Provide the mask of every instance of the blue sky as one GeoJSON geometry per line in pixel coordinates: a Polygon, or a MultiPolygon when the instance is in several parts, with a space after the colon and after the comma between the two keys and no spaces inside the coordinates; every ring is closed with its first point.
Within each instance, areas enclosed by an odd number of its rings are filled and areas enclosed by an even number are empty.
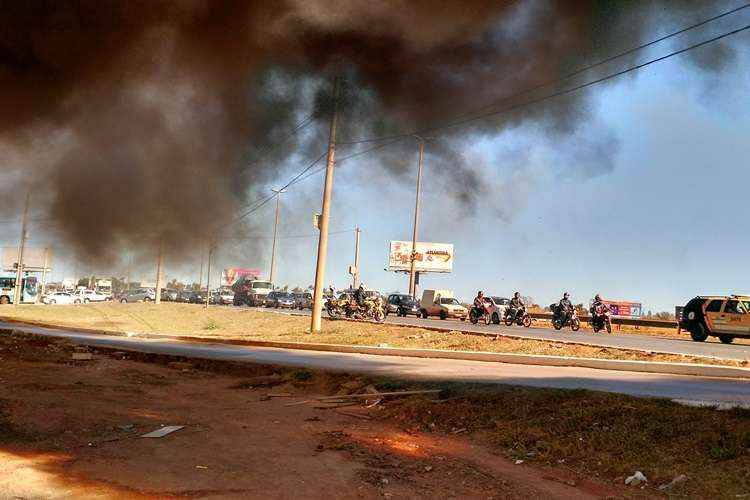
{"type": "MultiPolygon", "coordinates": [[[[646,310],[669,310],[700,293],[750,293],[750,272],[745,258],[750,241],[748,199],[750,184],[750,38],[746,32],[735,39],[739,59],[720,73],[704,73],[681,56],[589,90],[589,116],[579,123],[577,135],[561,142],[547,137],[531,123],[490,138],[468,140],[460,146],[467,161],[486,181],[486,190],[478,199],[474,211],[463,210],[452,197],[451,176],[435,174],[427,144],[420,240],[455,244],[455,271],[450,275],[423,275],[422,287],[451,289],[466,300],[479,290],[506,296],[517,290],[545,306],[568,290],[576,301],[586,302],[596,292],[612,299],[642,301],[646,310]],[[612,139],[611,165],[590,165],[576,156],[576,146],[593,138],[612,139]]],[[[417,151],[414,144],[414,170],[396,178],[388,176],[377,158],[365,156],[344,164],[336,171],[331,231],[362,227],[361,277],[368,286],[386,292],[407,289],[407,277],[386,272],[388,241],[411,238],[417,151]]],[[[320,210],[323,175],[317,175],[295,186],[283,199],[280,235],[313,235],[312,214],[320,210]]],[[[280,239],[276,283],[307,286],[313,282],[317,237],[280,239]]],[[[241,242],[226,242],[218,253],[211,280],[215,283],[223,266],[269,268],[271,240],[259,240],[252,252],[244,250],[241,242]]],[[[331,235],[326,281],[340,288],[351,283],[345,269],[353,262],[354,233],[331,235]]],[[[92,272],[124,274],[124,268],[103,269],[75,261],[58,247],[54,279],[92,272]]],[[[167,276],[197,281],[200,251],[196,246],[194,262],[167,263],[167,276]]],[[[272,202],[253,215],[256,233],[272,235],[273,209],[272,202]]],[[[135,265],[133,279],[153,280],[154,268],[135,265]]],[[[5,245],[16,244],[18,228],[3,223],[5,245]]],[[[279,171],[279,185],[299,170],[299,160],[279,171]]],[[[32,245],[51,244],[39,226],[32,228],[32,245]]]]}

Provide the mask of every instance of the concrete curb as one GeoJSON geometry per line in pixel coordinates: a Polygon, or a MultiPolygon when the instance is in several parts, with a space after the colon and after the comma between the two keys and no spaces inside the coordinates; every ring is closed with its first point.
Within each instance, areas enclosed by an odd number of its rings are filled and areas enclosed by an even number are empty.
{"type": "MultiPolygon", "coordinates": [[[[588,368],[606,370],[722,378],[750,379],[750,369],[737,367],[697,364],[693,363],[677,363],[568,357],[558,356],[484,352],[401,348],[310,343],[222,339],[222,340],[200,337],[169,335],[126,334],[85,329],[74,329],[44,325],[49,328],[121,337],[125,336],[155,340],[171,340],[210,344],[246,346],[295,350],[373,355],[460,360],[529,365],[588,368]]],[[[23,322],[14,322],[23,327],[23,322]]],[[[42,326],[41,323],[27,326],[42,326]]],[[[24,332],[19,328],[20,332],[34,334],[33,332],[24,332]]]]}

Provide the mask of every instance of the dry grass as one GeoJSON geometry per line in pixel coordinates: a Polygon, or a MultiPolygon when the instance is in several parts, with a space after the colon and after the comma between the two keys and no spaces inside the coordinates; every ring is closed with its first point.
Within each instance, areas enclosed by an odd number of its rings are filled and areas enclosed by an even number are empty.
{"type": "Polygon", "coordinates": [[[630,360],[701,363],[735,366],[746,366],[748,362],[662,354],[654,354],[620,349],[575,345],[546,341],[515,339],[503,337],[493,338],[374,323],[339,321],[327,321],[321,334],[312,335],[308,334],[309,318],[283,315],[233,307],[212,307],[207,310],[197,305],[168,303],[157,306],[153,304],[119,304],[115,303],[68,306],[25,306],[3,309],[3,317],[52,325],[151,335],[174,335],[218,339],[340,344],[370,346],[386,345],[393,347],[528,354],[630,360]]]}

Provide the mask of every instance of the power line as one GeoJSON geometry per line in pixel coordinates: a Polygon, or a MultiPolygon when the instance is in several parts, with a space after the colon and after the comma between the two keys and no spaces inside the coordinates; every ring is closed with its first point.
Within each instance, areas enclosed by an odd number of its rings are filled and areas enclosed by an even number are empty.
{"type": "MultiPolygon", "coordinates": [[[[627,68],[623,70],[567,90],[552,93],[545,96],[496,111],[474,115],[469,115],[465,118],[434,127],[411,132],[337,143],[341,145],[349,145],[403,138],[416,134],[427,134],[461,125],[532,104],[573,92],[581,89],[641,68],[738,33],[749,27],[748,26],[735,30],[673,52],[661,57],[627,68]]],[[[595,68],[673,37],[750,7],[750,4],[745,4],[739,7],[722,13],[620,53],[579,69],[558,79],[547,82],[502,98],[499,102],[479,108],[475,113],[491,108],[509,100],[564,81],[595,68]]]]}
{"type": "MultiPolygon", "coordinates": [[[[266,239],[272,239],[274,236],[248,235],[242,236],[232,236],[217,238],[217,240],[224,241],[239,241],[243,240],[266,239]]],[[[318,237],[320,233],[309,233],[311,234],[278,236],[277,239],[297,239],[318,237]]],[[[344,230],[334,231],[329,232],[329,235],[352,233],[356,230],[354,229],[348,229],[344,230]]]]}
{"type": "MultiPolygon", "coordinates": [[[[227,223],[218,227],[215,232],[218,232],[238,222],[244,218],[258,210],[273,199],[277,193],[273,193],[253,203],[249,209],[239,216],[227,223]]],[[[309,164],[289,181],[287,184],[280,188],[280,190],[286,189],[312,168],[327,155],[324,152],[309,164]]]]}

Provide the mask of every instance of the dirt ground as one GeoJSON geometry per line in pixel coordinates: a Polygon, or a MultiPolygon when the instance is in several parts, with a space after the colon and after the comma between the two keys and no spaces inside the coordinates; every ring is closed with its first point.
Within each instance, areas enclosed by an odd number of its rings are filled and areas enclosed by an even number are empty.
{"type": "Polygon", "coordinates": [[[361,383],[342,376],[326,377],[302,371],[280,373],[260,365],[229,366],[225,373],[202,370],[199,363],[133,360],[133,353],[92,352],[93,360],[71,361],[74,347],[64,342],[25,336],[1,335],[0,340],[0,498],[329,498],[596,498],[620,496],[623,489],[598,481],[585,480],[567,469],[515,464],[462,434],[420,432],[393,419],[378,417],[390,407],[387,400],[370,409],[358,405],[348,409],[316,409],[312,403],[290,405],[315,394],[357,391],[361,383]],[[138,437],[164,425],[181,425],[185,428],[161,438],[138,437]]]}
{"type": "MultiPolygon", "coordinates": [[[[122,304],[116,303],[67,306],[21,306],[0,311],[3,317],[36,323],[132,334],[179,336],[208,339],[242,341],[273,341],[377,346],[384,344],[394,347],[474,351],[629,360],[711,364],[747,367],[749,361],[742,361],[651,353],[622,349],[570,344],[559,342],[470,335],[459,332],[443,332],[417,328],[363,322],[325,321],[323,333],[312,335],[308,334],[309,318],[284,315],[244,308],[215,306],[206,310],[200,305],[168,303],[156,304],[122,304]]],[[[436,326],[449,327],[453,322],[436,321],[436,326]]]]}

